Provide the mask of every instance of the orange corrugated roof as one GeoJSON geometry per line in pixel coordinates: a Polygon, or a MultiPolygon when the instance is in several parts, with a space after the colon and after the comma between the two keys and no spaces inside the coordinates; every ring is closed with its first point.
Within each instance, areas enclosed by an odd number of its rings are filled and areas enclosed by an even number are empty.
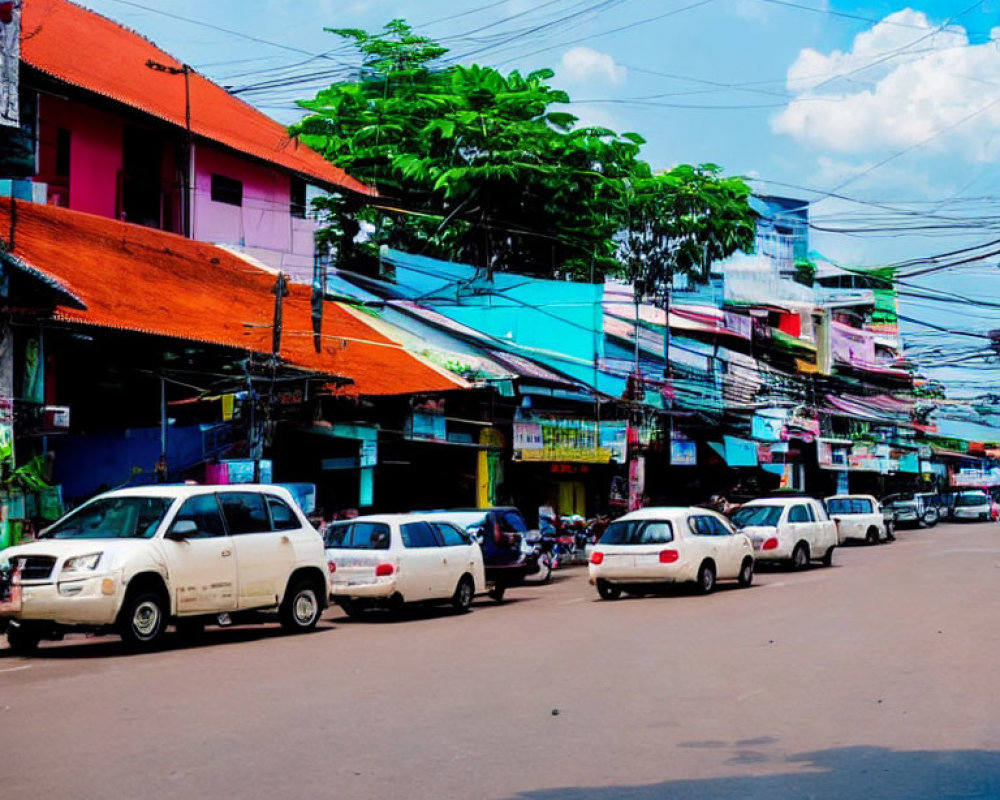
{"type": "MultiPolygon", "coordinates": [[[[156,71],[146,66],[148,60],[178,68],[184,65],[143,37],[102,16],[65,0],[29,0],[23,6],[21,54],[22,61],[61,81],[101,95],[150,114],[185,129],[185,77],[156,71]]],[[[291,139],[282,125],[193,71],[190,75],[191,127],[196,135],[327,184],[370,195],[375,192],[328,162],[321,155],[291,139]]]]}
{"type": "MultiPolygon", "coordinates": [[[[17,202],[13,255],[42,273],[62,282],[87,306],[84,310],[59,305],[55,316],[61,320],[235,347],[270,354],[274,304],[274,274],[255,266],[227,250],[154,229],[46,205],[17,202]]],[[[318,372],[346,377],[354,382],[340,391],[360,395],[389,395],[450,390],[467,386],[463,381],[422,361],[364,322],[363,317],[337,303],[325,302],[322,353],[318,355],[313,348],[310,287],[292,284],[283,309],[282,358],[295,365],[318,372]]],[[[0,197],[0,229],[5,237],[10,230],[11,199],[0,197]]]]}

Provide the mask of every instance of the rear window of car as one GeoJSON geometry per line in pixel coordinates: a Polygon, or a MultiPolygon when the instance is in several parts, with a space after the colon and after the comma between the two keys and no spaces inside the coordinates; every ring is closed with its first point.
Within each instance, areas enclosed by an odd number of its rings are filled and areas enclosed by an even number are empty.
{"type": "Polygon", "coordinates": [[[977,506],[989,504],[989,497],[983,492],[962,492],[956,497],[955,506],[977,506]]]}
{"type": "Polygon", "coordinates": [[[383,523],[363,522],[333,524],[328,528],[326,534],[326,548],[377,550],[388,549],[390,542],[390,531],[389,526],[383,523]]]}
{"type": "Polygon", "coordinates": [[[629,545],[662,544],[673,541],[674,537],[673,530],[670,522],[658,520],[633,520],[631,521],[618,521],[611,523],[600,539],[600,544],[613,545],[629,545]]]}
{"type": "Polygon", "coordinates": [[[784,507],[776,505],[759,505],[757,506],[744,506],[734,513],[732,519],[735,525],[739,528],[755,526],[770,527],[777,527],[784,507]]]}
{"type": "Polygon", "coordinates": [[[827,501],[827,509],[830,514],[866,514],[873,513],[874,509],[871,501],[863,498],[835,498],[827,501]]]}

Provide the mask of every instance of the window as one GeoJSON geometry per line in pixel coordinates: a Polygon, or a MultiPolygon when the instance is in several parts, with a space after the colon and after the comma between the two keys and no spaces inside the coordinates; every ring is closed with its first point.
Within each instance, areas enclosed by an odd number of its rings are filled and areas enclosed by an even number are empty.
{"type": "Polygon", "coordinates": [[[207,538],[225,535],[225,527],[216,496],[212,494],[207,494],[189,498],[183,505],[174,520],[173,525],[176,526],[178,522],[187,521],[193,522],[197,527],[197,532],[189,535],[185,538],[207,538]]]}
{"type": "Polygon", "coordinates": [[[152,538],[173,500],[165,497],[118,496],[96,499],[84,505],[58,523],[47,529],[44,538],[69,539],[152,538]]]}
{"type": "Polygon", "coordinates": [[[827,510],[832,514],[868,514],[874,512],[871,501],[864,498],[834,498],[829,501],[827,505],[827,510]]]}
{"type": "Polygon", "coordinates": [[[69,129],[57,128],[56,145],[56,153],[55,174],[60,177],[69,177],[70,173],[71,133],[69,129]]]}
{"type": "Polygon", "coordinates": [[[414,522],[401,525],[401,530],[402,540],[405,547],[410,548],[426,548],[438,546],[438,542],[432,529],[428,523],[424,522],[414,522]]]}
{"type": "Polygon", "coordinates": [[[673,532],[669,522],[661,521],[634,520],[626,522],[618,521],[611,523],[600,539],[600,544],[620,545],[661,544],[673,541],[673,532]]]}
{"type": "Polygon", "coordinates": [[[230,535],[236,535],[267,532],[271,529],[267,511],[265,507],[263,497],[259,494],[251,492],[228,492],[218,494],[230,535]]]}
{"type": "Polygon", "coordinates": [[[693,516],[689,520],[689,526],[693,533],[697,535],[716,536],[727,536],[732,533],[722,521],[714,517],[706,515],[693,516]]]}
{"type": "Polygon", "coordinates": [[[795,505],[789,510],[788,521],[791,523],[802,523],[811,521],[808,507],[804,505],[795,505]]]}
{"type": "Polygon", "coordinates": [[[298,529],[300,526],[300,522],[290,507],[282,500],[276,497],[267,496],[267,502],[271,515],[272,529],[277,531],[298,529]]]}
{"type": "Polygon", "coordinates": [[[757,526],[766,527],[777,527],[783,510],[781,506],[761,505],[759,506],[744,506],[734,513],[732,519],[738,529],[757,526]]]}
{"type": "Polygon", "coordinates": [[[434,529],[437,533],[443,545],[449,547],[467,545],[471,541],[458,528],[448,523],[437,522],[431,524],[434,529]]]}
{"type": "Polygon", "coordinates": [[[243,186],[241,181],[216,174],[211,174],[211,197],[212,201],[238,206],[242,206],[243,200],[243,186]]]}
{"type": "Polygon", "coordinates": [[[308,208],[306,182],[300,178],[294,177],[291,179],[290,194],[290,213],[292,217],[303,219],[306,218],[308,208]]]}
{"type": "Polygon", "coordinates": [[[326,545],[328,548],[377,550],[389,548],[390,540],[390,534],[389,527],[382,523],[361,522],[337,524],[328,528],[326,545]]]}

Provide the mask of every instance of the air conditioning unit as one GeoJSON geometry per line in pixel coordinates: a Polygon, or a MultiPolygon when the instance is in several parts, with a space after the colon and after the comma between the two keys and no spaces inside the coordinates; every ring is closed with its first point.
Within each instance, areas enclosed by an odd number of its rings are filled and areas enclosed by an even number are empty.
{"type": "Polygon", "coordinates": [[[70,407],[66,406],[45,406],[43,409],[43,428],[50,431],[57,431],[68,430],[70,426],[70,407]]]}

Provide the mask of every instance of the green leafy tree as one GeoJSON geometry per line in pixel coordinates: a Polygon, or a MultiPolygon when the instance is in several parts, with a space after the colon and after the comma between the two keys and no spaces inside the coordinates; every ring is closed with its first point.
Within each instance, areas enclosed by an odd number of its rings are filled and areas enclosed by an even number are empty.
{"type": "MultiPolygon", "coordinates": [[[[393,20],[377,35],[352,28],[330,31],[351,41],[363,57],[358,79],[336,83],[299,104],[310,113],[290,131],[353,176],[377,189],[382,199],[374,203],[347,196],[333,196],[317,203],[327,222],[323,235],[336,249],[341,264],[350,264],[357,253],[355,242],[361,221],[372,223],[376,231],[369,248],[384,243],[397,248],[471,263],[489,272],[506,269],[551,276],[556,271],[583,277],[622,272],[622,242],[636,221],[648,221],[653,213],[675,214],[672,256],[685,263],[691,236],[717,257],[747,243],[742,227],[749,214],[742,180],[721,178],[715,167],[680,168],[656,177],[639,157],[642,136],[593,127],[577,127],[577,117],[557,108],[569,102],[567,94],[548,85],[552,70],[505,74],[486,66],[436,65],[446,49],[417,34],[402,20],[393,20]],[[730,228],[724,218],[706,220],[705,214],[732,214],[730,228]]],[[[659,233],[667,223],[660,221],[649,230],[659,233]]]]}

